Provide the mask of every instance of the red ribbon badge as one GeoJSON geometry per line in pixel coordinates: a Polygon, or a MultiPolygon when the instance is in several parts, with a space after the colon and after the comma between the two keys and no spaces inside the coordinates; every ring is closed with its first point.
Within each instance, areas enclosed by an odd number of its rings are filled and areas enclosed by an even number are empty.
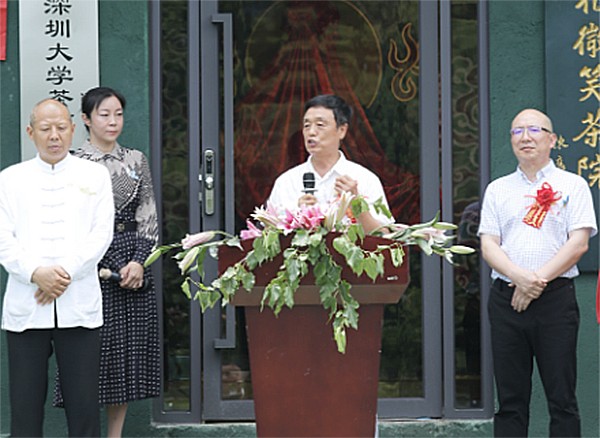
{"type": "MultiPolygon", "coordinates": [[[[540,228],[546,216],[548,211],[553,204],[562,198],[561,192],[554,192],[551,186],[546,181],[542,185],[541,189],[537,190],[537,194],[534,198],[536,202],[530,206],[528,211],[523,220],[523,222],[535,228],[540,228]]],[[[532,196],[528,195],[530,197],[534,197],[532,196]]]]}

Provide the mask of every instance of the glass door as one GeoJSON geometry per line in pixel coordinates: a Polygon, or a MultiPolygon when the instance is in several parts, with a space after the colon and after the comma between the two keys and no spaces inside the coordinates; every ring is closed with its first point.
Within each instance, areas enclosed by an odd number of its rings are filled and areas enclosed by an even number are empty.
{"type": "MultiPolygon", "coordinates": [[[[431,219],[439,209],[439,126],[437,2],[393,1],[236,1],[189,2],[199,8],[198,94],[201,140],[199,157],[201,216],[202,229],[225,229],[238,233],[255,207],[264,203],[278,174],[307,159],[300,130],[304,102],[317,94],[337,93],[353,106],[356,113],[342,148],[345,155],[380,175],[396,222],[411,223],[431,219]]],[[[441,366],[440,261],[426,258],[416,249],[410,253],[411,285],[400,302],[385,308],[379,390],[379,418],[442,416],[441,366]]],[[[253,419],[251,376],[246,342],[243,312],[230,307],[205,313],[202,325],[203,401],[203,420],[253,419]]]]}

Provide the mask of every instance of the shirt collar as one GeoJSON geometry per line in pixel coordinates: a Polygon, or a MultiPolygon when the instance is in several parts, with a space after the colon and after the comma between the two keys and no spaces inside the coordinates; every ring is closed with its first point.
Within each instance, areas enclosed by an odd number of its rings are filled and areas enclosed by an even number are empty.
{"type": "Polygon", "coordinates": [[[108,156],[116,159],[122,161],[124,156],[123,150],[121,146],[117,143],[111,152],[107,153],[102,151],[94,145],[87,139],[81,147],[80,150],[89,155],[91,160],[100,160],[108,156]]]}
{"type": "MultiPolygon", "coordinates": [[[[339,175],[343,175],[349,173],[344,171],[348,162],[345,156],[341,150],[338,150],[339,154],[339,158],[333,166],[321,179],[325,179],[335,172],[335,173],[339,175]]],[[[311,172],[312,170],[319,179],[318,175],[316,172],[312,163],[312,154],[309,158],[308,162],[311,172]]]]}
{"type": "Polygon", "coordinates": [[[37,163],[44,171],[51,172],[58,172],[64,170],[68,165],[72,159],[70,152],[60,161],[53,165],[48,163],[41,159],[39,153],[37,153],[35,159],[37,163]]]}
{"type": "MultiPolygon", "coordinates": [[[[536,175],[536,182],[543,178],[548,178],[556,169],[556,167],[552,159],[550,159],[548,164],[537,172],[536,175]]],[[[517,166],[517,172],[524,180],[529,181],[527,177],[523,171],[521,170],[519,166],[517,166]]]]}

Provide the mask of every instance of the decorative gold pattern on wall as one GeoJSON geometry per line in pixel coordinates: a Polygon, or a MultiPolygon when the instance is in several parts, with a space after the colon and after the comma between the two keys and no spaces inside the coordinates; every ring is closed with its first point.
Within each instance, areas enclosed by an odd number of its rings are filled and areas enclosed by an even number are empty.
{"type": "Polygon", "coordinates": [[[403,27],[401,36],[406,52],[405,58],[400,58],[400,50],[396,42],[390,38],[390,48],[388,52],[388,63],[391,68],[397,71],[391,82],[391,90],[396,99],[401,102],[406,102],[415,98],[417,94],[418,88],[415,78],[418,80],[419,72],[419,43],[411,36],[412,23],[408,23],[403,27]]]}

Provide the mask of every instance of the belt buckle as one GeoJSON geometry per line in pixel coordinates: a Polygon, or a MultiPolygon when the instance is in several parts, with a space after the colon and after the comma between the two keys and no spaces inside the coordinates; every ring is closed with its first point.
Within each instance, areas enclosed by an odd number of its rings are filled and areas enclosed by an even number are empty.
{"type": "Polygon", "coordinates": [[[115,228],[117,232],[124,232],[125,230],[125,224],[123,223],[117,223],[115,228]]]}

